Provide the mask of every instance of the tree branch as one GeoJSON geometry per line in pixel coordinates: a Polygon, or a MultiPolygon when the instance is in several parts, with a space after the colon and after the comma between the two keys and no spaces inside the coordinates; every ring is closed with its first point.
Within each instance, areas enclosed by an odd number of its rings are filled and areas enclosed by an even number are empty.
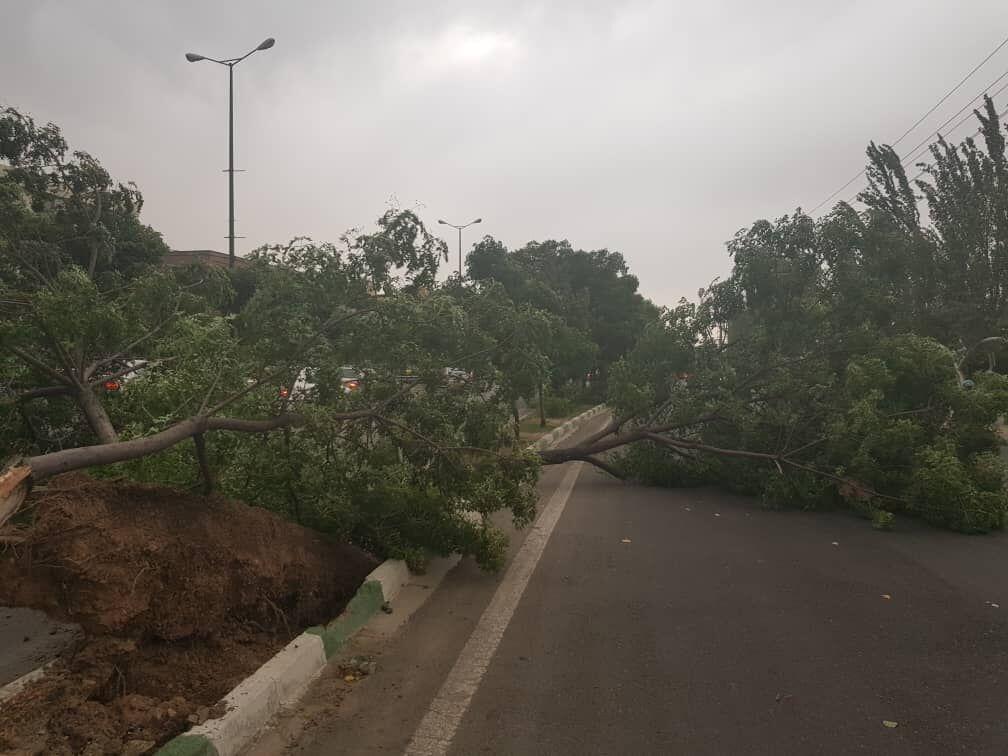
{"type": "Polygon", "coordinates": [[[41,398],[53,396],[64,396],[72,394],[68,386],[47,386],[33,389],[21,392],[11,397],[6,397],[0,401],[0,405],[7,406],[23,403],[37,398],[41,398]]]}
{"type": "Polygon", "coordinates": [[[586,455],[579,460],[591,464],[612,476],[623,481],[626,477],[618,470],[607,462],[604,461],[590,455],[586,455]]]}
{"type": "Polygon", "coordinates": [[[72,388],[76,387],[71,378],[60,371],[48,365],[19,347],[10,347],[10,352],[18,357],[25,362],[62,384],[72,388]]]}
{"type": "Polygon", "coordinates": [[[569,461],[586,461],[620,478],[609,465],[593,458],[595,455],[642,440],[648,440],[680,453],[687,450],[715,455],[771,462],[782,474],[784,465],[834,481],[842,485],[856,488],[873,497],[906,503],[905,499],[882,493],[855,480],[843,477],[793,459],[788,455],[717,447],[688,439],[661,435],[671,427],[666,425],[666,429],[641,427],[619,437],[602,439],[590,444],[581,444],[571,447],[542,450],[537,453],[544,464],[559,464],[569,461]]]}
{"type": "Polygon", "coordinates": [[[109,357],[98,360],[90,364],[83,372],[83,380],[88,381],[91,379],[95,372],[109,364],[128,357],[131,351],[144,342],[155,335],[166,325],[177,316],[177,309],[153,327],[120,349],[120,351],[109,357]]]}
{"type": "MultiPolygon", "coordinates": [[[[242,398],[260,386],[282,375],[282,368],[270,371],[244,388],[230,395],[209,409],[206,414],[213,415],[242,398]]],[[[344,314],[338,317],[331,318],[324,323],[320,330],[327,329],[345,321],[375,311],[371,309],[363,309],[344,314]]],[[[292,357],[292,361],[300,359],[311,345],[319,341],[320,337],[308,340],[300,346],[292,357]]]]}
{"type": "Polygon", "coordinates": [[[588,446],[610,435],[617,433],[626,422],[633,418],[630,416],[620,418],[613,416],[610,421],[603,428],[580,441],[579,445],[584,446],[588,446]]]}
{"type": "MultiPolygon", "coordinates": [[[[296,427],[304,424],[304,417],[297,414],[286,414],[260,420],[198,416],[181,421],[160,432],[145,437],[129,440],[69,449],[28,458],[24,463],[32,468],[33,477],[38,480],[69,471],[127,461],[151,455],[167,449],[195,435],[216,430],[252,433],[263,433],[285,427],[296,427]]],[[[374,414],[371,409],[331,415],[329,419],[334,422],[348,422],[370,417],[374,414]]]]}
{"type": "Polygon", "coordinates": [[[148,361],[144,360],[140,360],[134,364],[125,366],[110,375],[99,378],[89,379],[88,384],[93,386],[100,382],[115,380],[135,371],[143,368],[149,365],[148,361]]]}

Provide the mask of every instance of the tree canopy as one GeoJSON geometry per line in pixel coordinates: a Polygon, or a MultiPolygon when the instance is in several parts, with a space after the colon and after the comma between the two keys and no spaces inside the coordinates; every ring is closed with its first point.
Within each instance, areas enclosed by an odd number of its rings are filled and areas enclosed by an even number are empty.
{"type": "Polygon", "coordinates": [[[532,242],[513,252],[492,237],[487,237],[477,244],[467,259],[468,276],[475,281],[496,281],[512,300],[551,314],[566,326],[567,332],[558,341],[561,351],[554,361],[559,368],[553,376],[558,385],[565,380],[582,377],[575,373],[587,365],[598,372],[603,386],[610,365],[633,346],[644,326],[659,317],[660,309],[638,293],[638,279],[630,273],[622,254],[604,249],[591,251],[576,250],[566,241],[532,242]],[[595,350],[582,346],[588,342],[595,345],[595,350]]]}
{"type": "Polygon", "coordinates": [[[658,308],[639,294],[637,281],[618,252],[574,250],[568,242],[532,242],[513,252],[488,236],[470,254],[467,279],[437,280],[447,249],[413,212],[390,207],[370,229],[349,232],[333,244],[302,238],[258,249],[241,270],[163,267],[164,243],[140,218],[143,197],[134,185],[118,183],[87,153],[70,152],[59,130],[8,108],[0,116],[0,429],[0,443],[39,479],[72,468],[224,492],[373,550],[419,563],[432,553],[462,552],[493,568],[504,556],[504,538],[489,516],[506,509],[518,525],[532,521],[538,466],[580,459],[618,476],[667,485],[718,483],[761,496],[769,506],[852,507],[887,528],[896,512],[909,512],[946,527],[972,532],[1001,527],[1008,507],[996,423],[1008,408],[1008,380],[996,368],[1005,344],[1006,240],[1005,141],[990,100],[979,116],[984,143],[937,144],[913,180],[891,147],[869,144],[863,211],[842,202],[819,220],[801,212],[756,222],[728,242],[732,273],[672,308],[658,308]],[[517,444],[517,400],[579,387],[589,372],[614,413],[611,423],[575,445],[532,453],[517,444]]]}
{"type": "Polygon", "coordinates": [[[810,507],[845,504],[866,512],[885,525],[896,511],[914,512],[935,523],[969,532],[1001,527],[1007,508],[996,424],[1008,407],[1008,379],[991,369],[1005,342],[1004,190],[1004,138],[990,99],[979,117],[986,150],[970,139],[954,148],[942,140],[932,148],[933,163],[921,165],[923,177],[912,182],[892,147],[870,144],[863,212],[843,202],[818,221],[800,211],[744,229],[727,246],[734,265],[730,277],[707,288],[696,305],[685,302],[666,314],[660,331],[646,334],[613,371],[621,377],[610,389],[610,403],[624,416],[623,435],[637,433],[647,443],[622,454],[623,473],[657,483],[718,481],[764,497],[768,504],[810,507]],[[924,225],[917,205],[925,199],[932,223],[924,225]]]}

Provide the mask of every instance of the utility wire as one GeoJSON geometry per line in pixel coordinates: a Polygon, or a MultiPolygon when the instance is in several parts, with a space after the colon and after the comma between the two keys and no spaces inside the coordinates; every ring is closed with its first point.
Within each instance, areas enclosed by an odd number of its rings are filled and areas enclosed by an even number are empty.
{"type": "MultiPolygon", "coordinates": [[[[976,101],[989,92],[990,88],[1008,76],[1007,70],[993,82],[984,91],[977,95],[927,137],[910,150],[910,154],[900,161],[904,168],[909,168],[914,162],[930,149],[932,138],[936,136],[948,136],[955,132],[967,121],[973,117],[972,111],[960,120],[946,132],[945,129],[952,120],[971,107],[976,101]]],[[[994,92],[990,97],[994,99],[1008,88],[1008,82],[994,92]]],[[[848,204],[856,199],[860,191],[848,199],[848,204]]],[[[920,171],[911,181],[920,176],[924,171],[920,171]]],[[[972,136],[979,134],[979,129],[972,136]]]]}
{"type": "MultiPolygon", "coordinates": [[[[933,132],[932,132],[920,142],[908,151],[909,155],[914,155],[922,146],[929,147],[932,139],[933,138],[942,134],[944,129],[956,118],[968,109],[970,109],[983,95],[988,93],[992,87],[998,84],[1003,79],[1008,76],[1008,71],[1005,71],[986,88],[955,113],[933,132]]],[[[972,116],[972,111],[966,118],[958,123],[947,133],[952,133],[966,120],[972,116]]],[[[999,94],[1007,87],[1003,86],[995,92],[992,98],[999,94]]],[[[905,163],[914,159],[914,157],[908,157],[900,161],[905,163]]]]}
{"type": "Polygon", "coordinates": [[[977,71],[1008,43],[1008,38],[1006,38],[976,66],[952,89],[947,93],[929,110],[899,137],[891,146],[895,147],[897,145],[939,107],[953,94],[965,84],[967,80],[973,76],[977,71]]]}
{"type": "MultiPolygon", "coordinates": [[[[893,147],[901,141],[953,94],[957,91],[987,62],[1008,43],[1008,36],[978,64],[956,85],[948,92],[930,109],[922,116],[893,143],[893,147]]],[[[811,210],[809,214],[813,214],[837,195],[861,177],[865,173],[863,169],[811,210]]]]}
{"type": "MultiPolygon", "coordinates": [[[[953,133],[974,114],[970,113],[949,130],[946,135],[953,133]]],[[[920,170],[913,177],[908,180],[911,184],[927,172],[928,166],[926,166],[920,170]]],[[[992,99],[1008,88],[1008,83],[1006,83],[991,96],[992,99]]],[[[1008,108],[997,115],[998,120],[1008,115],[1008,108]]],[[[969,138],[974,138],[982,132],[982,127],[976,130],[969,138]]],[[[859,192],[846,201],[849,204],[857,200],[859,192]]],[[[900,162],[906,167],[909,167],[910,157],[900,162]]],[[[925,198],[921,197],[918,202],[925,198]]]]}
{"type": "MultiPolygon", "coordinates": [[[[911,182],[916,180],[927,171],[927,166],[919,171],[911,180],[911,182]]],[[[1008,89],[1008,84],[1004,84],[992,97],[992,99],[1006,89],[1008,89]]],[[[997,115],[998,120],[1008,115],[1008,107],[1005,110],[997,115]]],[[[982,127],[976,130],[969,138],[974,138],[982,132],[982,127]]],[[[960,121],[952,131],[956,129],[972,116],[972,112],[967,118],[960,121]]]]}

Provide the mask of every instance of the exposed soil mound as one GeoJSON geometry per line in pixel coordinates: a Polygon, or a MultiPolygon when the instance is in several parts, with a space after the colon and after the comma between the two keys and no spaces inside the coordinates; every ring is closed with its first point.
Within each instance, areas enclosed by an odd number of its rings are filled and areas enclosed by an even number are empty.
{"type": "Polygon", "coordinates": [[[144,743],[160,743],[214,713],[208,710],[237,683],[305,627],[336,617],[377,561],[357,548],[330,542],[314,531],[289,523],[267,511],[217,497],[203,497],[168,488],[96,480],[76,473],[55,479],[28,499],[31,523],[4,532],[20,541],[0,556],[0,605],[33,607],[81,624],[89,634],[84,643],[56,663],[48,676],[0,706],[0,751],[19,749],[26,753],[142,753],[144,743]]]}
{"type": "Polygon", "coordinates": [[[251,621],[267,627],[284,620],[293,628],[328,618],[326,610],[351,596],[376,561],[356,548],[331,543],[317,533],[288,522],[268,511],[218,497],[200,497],[169,488],[100,481],[76,473],[58,478],[30,498],[34,522],[22,533],[26,538],[17,557],[0,561],[0,604],[38,608],[80,623],[88,632],[170,640],[215,634],[229,620],[251,621]]]}

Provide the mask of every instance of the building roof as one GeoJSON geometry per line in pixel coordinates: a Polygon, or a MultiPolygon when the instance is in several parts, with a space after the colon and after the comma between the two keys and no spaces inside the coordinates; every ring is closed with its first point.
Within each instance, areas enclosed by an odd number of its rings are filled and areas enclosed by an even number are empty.
{"type": "MultiPolygon", "coordinates": [[[[210,250],[172,250],[163,256],[163,264],[174,267],[182,267],[192,265],[199,265],[208,267],[227,268],[229,261],[229,254],[210,250]]],[[[244,267],[249,265],[248,261],[240,257],[235,258],[235,267],[244,267]]]]}

